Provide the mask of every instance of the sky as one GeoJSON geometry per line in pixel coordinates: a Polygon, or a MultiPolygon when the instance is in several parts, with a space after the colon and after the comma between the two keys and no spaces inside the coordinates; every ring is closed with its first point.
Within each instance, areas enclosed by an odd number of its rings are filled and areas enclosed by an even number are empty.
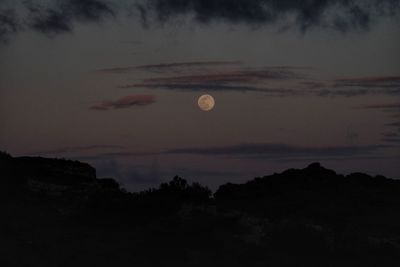
{"type": "Polygon", "coordinates": [[[315,161],[344,174],[358,171],[400,179],[400,7],[399,0],[316,0],[312,1],[232,0],[168,0],[62,0],[22,1],[0,0],[0,149],[16,156],[36,156],[66,158],[88,162],[96,168],[99,177],[114,177],[128,190],[137,191],[153,187],[178,175],[190,181],[197,181],[214,189],[225,182],[238,183],[291,168],[302,168],[315,161]],[[213,110],[206,112],[199,109],[197,100],[203,94],[211,94],[217,102],[213,110]]]}

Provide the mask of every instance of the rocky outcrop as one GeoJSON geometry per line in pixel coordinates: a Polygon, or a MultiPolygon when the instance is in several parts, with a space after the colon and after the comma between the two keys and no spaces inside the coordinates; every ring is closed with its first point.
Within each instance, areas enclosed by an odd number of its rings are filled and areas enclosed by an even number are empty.
{"type": "Polygon", "coordinates": [[[0,153],[0,184],[3,184],[3,188],[26,189],[33,192],[42,193],[55,196],[67,194],[83,194],[92,193],[97,191],[112,190],[116,191],[120,190],[119,184],[111,178],[99,179],[96,176],[96,170],[88,164],[77,161],[62,159],[55,159],[39,157],[13,157],[5,153],[0,153]]]}

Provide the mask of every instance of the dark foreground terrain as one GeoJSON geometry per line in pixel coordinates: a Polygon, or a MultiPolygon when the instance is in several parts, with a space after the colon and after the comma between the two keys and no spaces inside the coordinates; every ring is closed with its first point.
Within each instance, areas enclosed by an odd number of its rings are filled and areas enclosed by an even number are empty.
{"type": "Polygon", "coordinates": [[[184,179],[176,177],[169,183],[161,184],[159,188],[137,193],[127,193],[112,179],[97,179],[95,170],[89,165],[74,161],[27,157],[15,158],[0,152],[0,266],[61,266],[268,266],[400,266],[400,180],[393,180],[380,176],[373,177],[360,173],[342,176],[315,163],[302,170],[291,169],[281,173],[254,179],[244,184],[223,184],[213,196],[210,190],[198,184],[188,184],[184,179]]]}

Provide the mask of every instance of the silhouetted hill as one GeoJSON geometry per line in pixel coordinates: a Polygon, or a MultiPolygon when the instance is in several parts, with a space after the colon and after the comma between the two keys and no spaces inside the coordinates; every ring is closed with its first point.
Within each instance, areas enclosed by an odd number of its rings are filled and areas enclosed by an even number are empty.
{"type": "Polygon", "coordinates": [[[366,174],[356,173],[345,176],[337,174],[333,171],[323,167],[318,163],[314,163],[301,170],[290,169],[282,173],[258,178],[241,185],[230,184],[222,185],[215,194],[215,199],[219,206],[228,209],[239,209],[260,216],[283,218],[293,216],[303,216],[324,220],[332,220],[339,219],[344,216],[358,216],[381,212],[394,207],[400,207],[400,181],[378,176],[373,177],[366,174]]]}
{"type": "Polygon", "coordinates": [[[97,178],[95,170],[87,164],[69,160],[32,157],[15,158],[5,153],[0,153],[0,208],[1,212],[0,229],[0,266],[153,266],[363,266],[400,266],[400,181],[378,176],[373,177],[360,172],[343,176],[314,163],[303,169],[291,169],[281,173],[254,179],[243,184],[227,184],[220,186],[212,198],[211,190],[197,183],[190,184],[182,178],[176,177],[158,187],[137,193],[125,192],[113,178],[97,178]]]}

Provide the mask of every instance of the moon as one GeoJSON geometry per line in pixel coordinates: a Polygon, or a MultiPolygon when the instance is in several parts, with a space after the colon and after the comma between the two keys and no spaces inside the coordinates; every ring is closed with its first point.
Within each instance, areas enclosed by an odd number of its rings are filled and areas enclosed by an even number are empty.
{"type": "Polygon", "coordinates": [[[215,101],[213,97],[210,95],[207,94],[200,96],[198,100],[198,105],[201,110],[205,111],[209,111],[213,109],[215,105],[215,101]]]}

